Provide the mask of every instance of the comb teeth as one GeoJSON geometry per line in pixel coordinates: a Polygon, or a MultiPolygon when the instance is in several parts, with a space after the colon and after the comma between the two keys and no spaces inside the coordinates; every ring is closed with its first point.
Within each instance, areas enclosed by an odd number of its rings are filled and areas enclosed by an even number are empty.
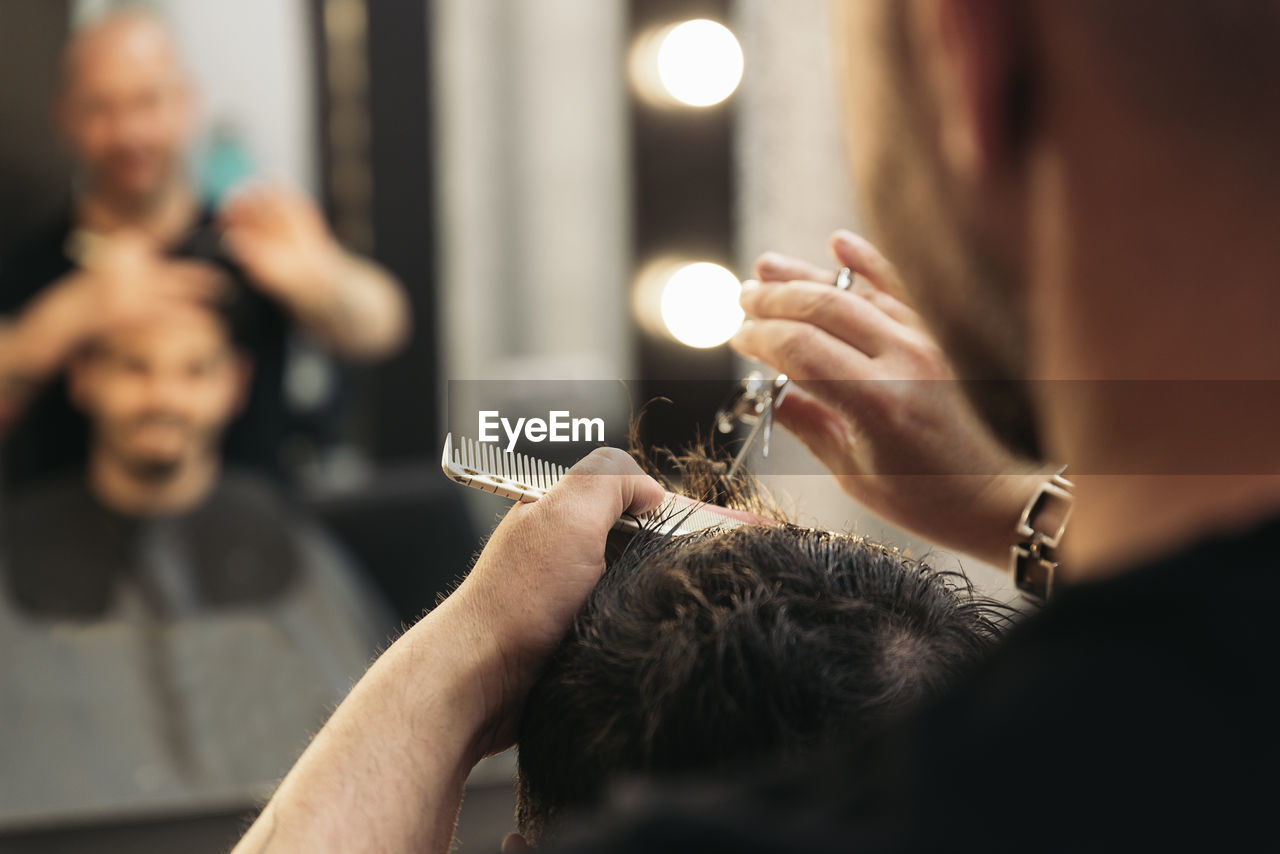
{"type": "Polygon", "coordinates": [[[717,512],[714,505],[702,505],[693,510],[673,500],[669,499],[658,509],[657,513],[670,512],[674,523],[680,532],[691,532],[716,527],[737,527],[743,524],[741,521],[717,512]]]}
{"type": "MultiPolygon", "coordinates": [[[[568,473],[568,468],[523,454],[501,450],[491,443],[481,443],[461,436],[455,446],[451,435],[446,437],[442,463],[447,476],[461,484],[520,501],[535,501],[568,473]]],[[[632,517],[625,517],[617,523],[623,528],[636,529],[640,522],[662,517],[667,520],[659,526],[662,531],[686,533],[717,527],[736,527],[743,524],[740,520],[726,515],[716,506],[669,494],[661,506],[638,520],[632,517]]]]}
{"type": "Polygon", "coordinates": [[[522,492],[545,492],[568,472],[565,467],[519,453],[504,451],[489,443],[481,443],[468,438],[460,438],[457,446],[452,448],[452,462],[470,477],[484,476],[507,484],[510,488],[522,492]]]}

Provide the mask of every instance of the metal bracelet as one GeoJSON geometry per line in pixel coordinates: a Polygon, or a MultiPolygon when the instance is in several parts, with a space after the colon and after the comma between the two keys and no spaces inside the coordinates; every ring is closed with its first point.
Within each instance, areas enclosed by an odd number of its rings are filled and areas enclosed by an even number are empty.
{"type": "Polygon", "coordinates": [[[1066,529],[1074,506],[1073,484],[1063,476],[1065,467],[1041,485],[1023,510],[1015,531],[1020,540],[1011,547],[1011,570],[1016,586],[1023,594],[1036,601],[1044,602],[1051,596],[1059,564],[1056,553],[1066,529]]]}

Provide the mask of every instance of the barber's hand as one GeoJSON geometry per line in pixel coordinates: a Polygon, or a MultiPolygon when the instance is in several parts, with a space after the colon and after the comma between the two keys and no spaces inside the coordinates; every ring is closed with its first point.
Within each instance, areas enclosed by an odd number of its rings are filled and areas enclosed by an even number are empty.
{"type": "Polygon", "coordinates": [[[749,320],[731,342],[737,351],[783,372],[794,382],[775,415],[835,474],[843,490],[882,518],[937,542],[1003,566],[1019,512],[1045,476],[1042,469],[1009,453],[985,427],[964,397],[945,356],[914,310],[899,298],[903,291],[895,269],[869,242],[843,230],[831,238],[835,259],[857,275],[849,292],[834,289],[835,273],[773,253],[760,257],[755,269],[761,286],[744,290],[741,301],[749,320]]]}
{"type": "Polygon", "coordinates": [[[76,254],[79,269],[65,277],[38,307],[39,338],[51,346],[55,342],[62,343],[60,349],[73,348],[83,341],[111,328],[154,319],[171,310],[213,304],[224,285],[223,275],[216,267],[200,261],[167,257],[153,241],[140,233],[123,231],[107,237],[84,233],[77,234],[76,254]]]}
{"type": "Polygon", "coordinates": [[[201,262],[164,257],[155,243],[139,233],[125,231],[106,237],[81,231],[75,235],[70,252],[78,266],[35,297],[19,314],[17,321],[0,330],[0,432],[18,417],[31,394],[46,380],[57,373],[84,343],[112,328],[163,319],[165,312],[213,302],[223,284],[219,270],[201,262]]]}
{"type": "Polygon", "coordinates": [[[495,644],[501,659],[482,682],[487,729],[481,745],[484,754],[499,751],[513,743],[524,698],[544,663],[566,632],[603,572],[606,536],[623,513],[639,514],[659,506],[665,492],[626,452],[611,448],[593,450],[539,501],[514,505],[494,531],[465,581],[438,610],[451,609],[455,620],[460,614],[463,631],[476,631],[495,644]]]}
{"type": "Polygon", "coordinates": [[[625,511],[642,514],[660,504],[664,492],[625,452],[602,448],[587,456],[538,501],[513,507],[493,533],[470,574],[457,590],[383,653],[326,723],[235,850],[241,852],[448,851],[467,775],[478,760],[513,743],[527,691],[603,572],[606,534],[625,511]]]}
{"type": "Polygon", "coordinates": [[[155,243],[143,235],[125,231],[106,237],[80,235],[84,249],[79,260],[81,269],[72,276],[72,283],[79,291],[85,313],[95,331],[147,319],[173,308],[189,308],[194,305],[207,305],[216,300],[224,283],[221,272],[211,264],[191,259],[174,259],[163,254],[155,243]]]}
{"type": "Polygon", "coordinates": [[[279,185],[261,184],[235,192],[219,213],[219,224],[223,230],[223,242],[231,255],[244,269],[252,284],[296,311],[309,312],[321,311],[323,305],[335,299],[340,277],[348,262],[348,256],[333,237],[318,207],[304,195],[279,185]]]}

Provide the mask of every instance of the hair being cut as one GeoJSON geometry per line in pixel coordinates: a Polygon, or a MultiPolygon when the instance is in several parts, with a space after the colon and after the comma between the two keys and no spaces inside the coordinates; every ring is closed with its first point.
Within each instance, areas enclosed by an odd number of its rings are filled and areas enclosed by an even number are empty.
{"type": "MultiPolygon", "coordinates": [[[[611,564],[529,696],[519,730],[518,826],[530,843],[543,842],[567,814],[596,807],[614,781],[630,776],[657,778],[723,774],[755,762],[800,756],[852,739],[945,687],[986,650],[1004,626],[1009,609],[975,594],[966,578],[907,558],[897,550],[856,536],[803,528],[786,522],[680,535],[643,530],[611,564]]],[[[751,477],[726,479],[724,462],[694,452],[673,458],[687,494],[760,514],[773,504],[751,477]]]]}

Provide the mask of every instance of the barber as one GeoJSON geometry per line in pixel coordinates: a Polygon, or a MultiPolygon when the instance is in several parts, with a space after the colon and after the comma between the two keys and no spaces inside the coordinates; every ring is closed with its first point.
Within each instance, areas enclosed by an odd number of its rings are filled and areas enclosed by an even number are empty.
{"type": "Polygon", "coordinates": [[[55,115],[76,167],[76,194],[69,215],[0,262],[0,431],[4,435],[4,477],[11,488],[77,465],[87,441],[84,421],[68,406],[60,374],[74,351],[104,329],[147,317],[174,304],[224,303],[253,354],[256,370],[246,409],[229,434],[227,452],[232,461],[274,471],[287,426],[283,384],[287,337],[293,324],[341,356],[370,360],[391,354],[409,333],[406,303],[399,284],[382,268],[341,248],[313,203],[296,192],[267,184],[238,193],[218,211],[203,206],[185,173],[192,128],[193,94],[171,34],[157,19],[139,11],[109,14],[74,35],[66,48],[55,115]]]}
{"type": "MultiPolygon", "coordinates": [[[[1280,699],[1273,596],[1280,525],[1280,359],[1277,221],[1280,217],[1277,4],[1263,0],[1217,4],[1147,0],[1014,3],[1001,0],[862,0],[841,4],[836,30],[848,67],[848,111],[859,120],[851,148],[859,185],[868,191],[877,238],[903,274],[913,305],[966,385],[972,410],[1012,450],[1073,465],[1076,508],[1063,545],[1059,590],[964,685],[881,742],[875,763],[849,763],[843,779],[789,805],[874,789],[879,813],[842,808],[843,829],[824,850],[863,840],[865,850],[950,850],[968,843],[998,850],[1257,850],[1272,835],[1280,699]]],[[[568,477],[544,503],[512,509],[464,586],[382,658],[321,733],[242,844],[241,851],[445,850],[468,762],[509,742],[523,690],[602,570],[605,531],[619,511],[647,507],[658,495],[626,459],[611,459],[613,479],[568,477]]],[[[751,323],[733,341],[739,350],[793,376],[804,392],[785,419],[840,476],[865,477],[878,489],[915,475],[899,461],[878,472],[897,434],[937,427],[927,416],[896,423],[840,385],[874,372],[889,340],[871,293],[834,292],[823,273],[817,287],[765,283],[743,295],[751,323]],[[877,424],[916,425],[879,435],[877,424]]],[[[758,803],[720,824],[702,800],[607,829],[590,850],[645,850],[645,829],[697,826],[699,835],[668,835],[666,850],[705,850],[733,829],[760,851],[779,829],[815,816],[783,803],[758,803]]]]}

